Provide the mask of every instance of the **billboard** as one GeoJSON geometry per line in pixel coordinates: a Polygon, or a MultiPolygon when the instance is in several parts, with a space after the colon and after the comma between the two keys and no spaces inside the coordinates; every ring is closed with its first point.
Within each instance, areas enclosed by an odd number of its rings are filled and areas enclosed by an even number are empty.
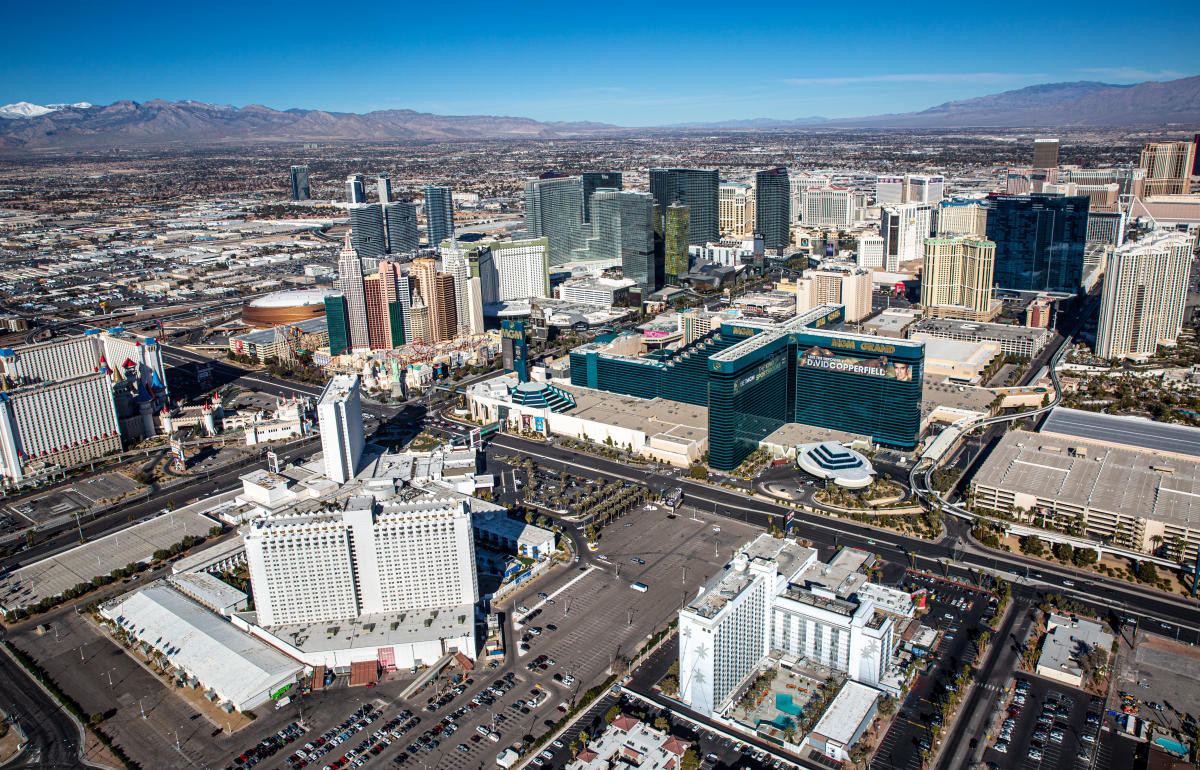
{"type": "Polygon", "coordinates": [[[523,382],[528,381],[528,355],[527,342],[524,323],[520,321],[510,320],[504,320],[501,324],[502,352],[503,364],[506,371],[517,373],[519,380],[523,382]]]}
{"type": "Polygon", "coordinates": [[[890,360],[886,355],[865,359],[849,356],[842,356],[826,348],[815,347],[799,353],[799,364],[802,366],[859,375],[893,379],[904,382],[911,382],[913,374],[910,364],[890,360]]]}
{"type": "Polygon", "coordinates": [[[182,470],[186,467],[186,459],[184,453],[183,445],[181,441],[173,438],[170,442],[170,449],[173,460],[177,469],[182,470]]]}
{"type": "Polygon", "coordinates": [[[538,416],[534,418],[534,422],[535,430],[540,433],[545,433],[545,421],[543,417],[538,416]]]}

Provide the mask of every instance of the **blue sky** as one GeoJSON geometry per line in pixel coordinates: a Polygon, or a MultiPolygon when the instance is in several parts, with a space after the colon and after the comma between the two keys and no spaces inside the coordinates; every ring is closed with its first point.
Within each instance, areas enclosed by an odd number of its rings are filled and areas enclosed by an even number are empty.
{"type": "Polygon", "coordinates": [[[1089,80],[1122,83],[1200,75],[1199,11],[1194,3],[1165,3],[1150,15],[1115,2],[885,3],[721,2],[627,2],[620,0],[545,3],[401,2],[161,2],[68,2],[13,3],[5,10],[5,44],[0,52],[0,103],[188,99],[212,103],[359,112],[404,108],[446,114],[504,114],[547,120],[592,120],[629,126],[755,117],[850,116],[906,111],[1043,82],[1089,80]]]}

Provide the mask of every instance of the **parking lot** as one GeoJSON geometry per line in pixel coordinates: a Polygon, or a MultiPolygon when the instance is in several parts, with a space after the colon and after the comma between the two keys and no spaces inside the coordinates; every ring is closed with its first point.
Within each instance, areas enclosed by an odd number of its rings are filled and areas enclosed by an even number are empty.
{"type": "MultiPolygon", "coordinates": [[[[460,769],[494,766],[496,755],[507,745],[546,733],[584,691],[603,680],[611,666],[632,654],[637,644],[673,618],[684,599],[731,557],[733,547],[750,539],[753,527],[722,519],[715,528],[711,516],[668,516],[662,508],[649,511],[639,508],[604,529],[595,553],[584,551],[578,563],[549,572],[492,609],[503,614],[508,658],[493,670],[483,661],[462,685],[462,691],[433,712],[428,711],[429,689],[405,701],[394,696],[399,687],[386,681],[370,693],[387,704],[380,719],[389,720],[402,708],[422,719],[417,729],[388,744],[368,761],[372,766],[402,766],[460,769]],[[528,637],[528,652],[517,652],[521,637],[528,637]],[[634,591],[629,585],[636,581],[648,586],[645,592],[634,591]]],[[[564,755],[571,739],[606,712],[612,701],[602,698],[567,736],[562,747],[546,746],[564,755]]],[[[325,711],[318,705],[327,694],[305,696],[306,710],[315,713],[325,711]]]]}
{"type": "Polygon", "coordinates": [[[975,632],[983,626],[992,613],[992,595],[982,590],[922,573],[909,572],[901,579],[905,584],[928,590],[926,599],[929,610],[922,622],[940,633],[937,641],[926,657],[929,662],[925,671],[918,675],[889,730],[880,743],[875,756],[891,768],[916,770],[922,766],[921,751],[933,748],[933,732],[942,722],[940,709],[962,665],[973,661],[976,655],[975,632]]]}
{"type": "Polygon", "coordinates": [[[1139,703],[1139,717],[1155,722],[1168,730],[1194,734],[1197,717],[1200,713],[1200,651],[1195,647],[1143,631],[1137,633],[1135,650],[1130,651],[1125,644],[1132,634],[1127,629],[1122,635],[1123,652],[1115,688],[1131,696],[1139,703]]]}
{"type": "MultiPolygon", "coordinates": [[[[495,670],[477,669],[465,691],[433,716],[439,717],[447,710],[467,709],[454,719],[458,728],[429,750],[417,745],[415,754],[406,746],[383,753],[389,763],[400,753],[413,755],[409,761],[452,769],[494,765],[496,754],[506,745],[546,732],[583,691],[603,680],[612,664],[631,654],[638,643],[673,618],[683,600],[730,558],[733,547],[749,539],[752,528],[722,520],[717,532],[706,516],[667,518],[665,512],[639,509],[604,529],[595,553],[584,552],[579,562],[539,579],[493,609],[502,613],[505,622],[508,660],[495,670]],[[498,695],[486,691],[496,680],[511,676],[510,685],[498,695]],[[490,700],[467,710],[468,703],[482,693],[490,700]],[[499,740],[486,738],[478,727],[493,728],[499,740]],[[636,581],[648,586],[644,593],[629,588],[636,581]],[[523,637],[528,639],[528,652],[516,649],[523,637]],[[570,685],[555,678],[574,678],[570,685]],[[528,623],[513,623],[527,617],[528,623]]],[[[417,715],[427,716],[423,699],[407,704],[417,715]]]]}
{"type": "Polygon", "coordinates": [[[997,710],[1003,712],[994,719],[993,739],[985,754],[985,759],[1005,768],[1089,768],[1094,766],[1103,710],[1101,700],[1074,688],[1038,677],[1018,673],[1012,695],[997,703],[997,710]]]}

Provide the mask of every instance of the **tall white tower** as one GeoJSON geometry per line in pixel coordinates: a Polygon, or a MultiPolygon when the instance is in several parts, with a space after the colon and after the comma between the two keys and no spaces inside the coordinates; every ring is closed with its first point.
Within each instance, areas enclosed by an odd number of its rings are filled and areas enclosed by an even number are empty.
{"type": "Polygon", "coordinates": [[[322,392],[317,404],[317,409],[321,438],[325,476],[339,483],[345,483],[355,475],[365,444],[361,405],[359,375],[339,375],[332,378],[322,392]]]}

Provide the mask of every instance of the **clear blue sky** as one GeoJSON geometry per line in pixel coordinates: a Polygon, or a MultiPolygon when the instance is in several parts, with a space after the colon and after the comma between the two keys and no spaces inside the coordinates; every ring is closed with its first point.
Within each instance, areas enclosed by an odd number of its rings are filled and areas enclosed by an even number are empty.
{"type": "Polygon", "coordinates": [[[0,62],[0,103],[185,99],[224,104],[351,111],[403,108],[446,114],[503,114],[547,120],[591,120],[626,125],[658,125],[686,121],[760,117],[849,116],[905,111],[1043,82],[1085,80],[1125,83],[1200,74],[1199,11],[1194,3],[1155,4],[1155,14],[1116,2],[855,3],[758,0],[753,2],[692,3],[559,0],[553,3],[422,2],[415,0],[328,2],[94,2],[9,3],[0,62]]]}

